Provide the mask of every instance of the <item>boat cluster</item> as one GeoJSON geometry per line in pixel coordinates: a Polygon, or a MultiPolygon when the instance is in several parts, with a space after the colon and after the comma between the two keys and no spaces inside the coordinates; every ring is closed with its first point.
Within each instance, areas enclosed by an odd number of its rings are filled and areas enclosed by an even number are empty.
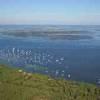
{"type": "Polygon", "coordinates": [[[63,57],[58,57],[52,53],[47,52],[43,51],[36,50],[32,49],[28,49],[14,48],[15,47],[11,48],[0,49],[0,60],[7,61],[9,63],[13,63],[26,65],[28,64],[35,65],[33,64],[42,65],[51,65],[49,64],[56,65],[60,65],[64,62],[65,58],[63,57]]]}

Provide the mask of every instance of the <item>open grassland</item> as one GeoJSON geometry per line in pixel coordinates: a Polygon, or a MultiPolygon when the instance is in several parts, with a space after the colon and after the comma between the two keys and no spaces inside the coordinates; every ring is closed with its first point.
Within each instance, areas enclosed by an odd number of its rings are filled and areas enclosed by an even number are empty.
{"type": "Polygon", "coordinates": [[[38,74],[33,74],[22,71],[24,70],[15,69],[2,65],[0,65],[0,100],[100,100],[100,88],[95,86],[95,85],[76,82],[74,81],[67,81],[62,79],[56,80],[58,79],[53,79],[47,76],[38,74]]]}

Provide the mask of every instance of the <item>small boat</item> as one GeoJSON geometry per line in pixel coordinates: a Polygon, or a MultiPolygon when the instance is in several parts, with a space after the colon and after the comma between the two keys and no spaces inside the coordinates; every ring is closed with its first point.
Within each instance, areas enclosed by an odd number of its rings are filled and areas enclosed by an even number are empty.
{"type": "Polygon", "coordinates": [[[71,78],[71,76],[72,75],[68,74],[68,78],[71,78]]]}
{"type": "Polygon", "coordinates": [[[100,85],[100,79],[97,79],[97,84],[100,85]]]}

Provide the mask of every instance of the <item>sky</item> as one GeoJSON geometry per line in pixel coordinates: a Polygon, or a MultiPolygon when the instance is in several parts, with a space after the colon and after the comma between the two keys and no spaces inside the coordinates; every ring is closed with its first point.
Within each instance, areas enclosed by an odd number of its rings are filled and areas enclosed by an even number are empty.
{"type": "Polygon", "coordinates": [[[55,24],[72,25],[100,25],[100,0],[0,0],[0,24],[55,24]]]}

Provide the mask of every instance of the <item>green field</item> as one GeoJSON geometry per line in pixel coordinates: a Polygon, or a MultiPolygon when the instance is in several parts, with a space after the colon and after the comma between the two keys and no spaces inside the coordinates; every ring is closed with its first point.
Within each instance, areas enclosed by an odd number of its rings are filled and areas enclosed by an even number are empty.
{"type": "Polygon", "coordinates": [[[24,70],[15,69],[2,65],[0,65],[0,100],[100,100],[100,88],[95,86],[95,85],[83,83],[81,83],[73,81],[67,81],[62,79],[56,80],[58,79],[53,79],[48,76],[43,75],[39,74],[33,74],[22,71],[24,70]]]}

